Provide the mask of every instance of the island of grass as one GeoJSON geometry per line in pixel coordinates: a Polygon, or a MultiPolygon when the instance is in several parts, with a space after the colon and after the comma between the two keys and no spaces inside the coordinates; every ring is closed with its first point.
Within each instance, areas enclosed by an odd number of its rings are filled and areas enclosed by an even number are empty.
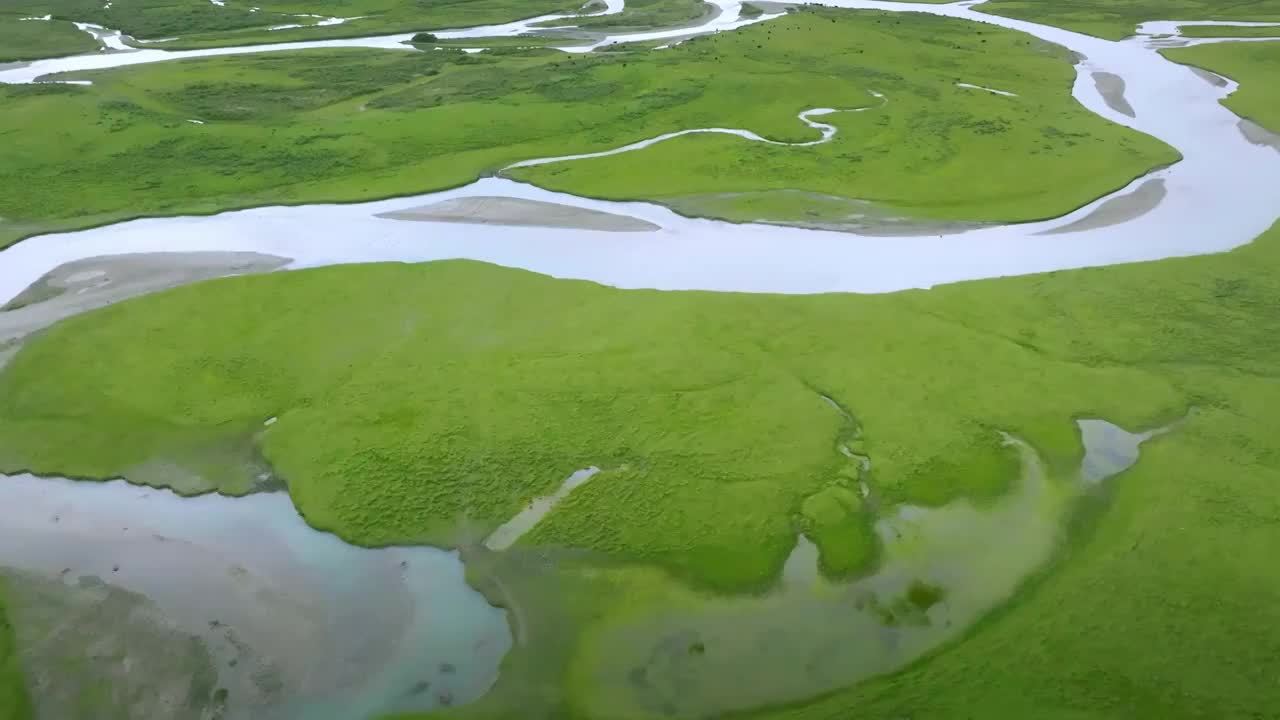
{"type": "Polygon", "coordinates": [[[1221,37],[1234,38],[1280,37],[1280,25],[1270,26],[1236,26],[1188,25],[1180,28],[1180,34],[1185,37],[1202,38],[1217,38],[1221,37]]]}
{"type": "Polygon", "coordinates": [[[1280,21],[1280,0],[1257,0],[1253,2],[1225,4],[1207,0],[990,0],[977,7],[980,11],[1059,27],[1112,40],[1120,40],[1133,35],[1138,25],[1146,21],[1169,20],[1280,21]]]}
{"type": "Polygon", "coordinates": [[[725,135],[684,136],[634,153],[515,170],[513,176],[581,195],[664,201],[683,212],[750,220],[827,223],[870,213],[935,222],[1022,221],[1062,215],[1178,157],[1171,147],[1090,113],[1069,94],[1076,73],[1063,50],[1015,32],[933,16],[816,9],[719,35],[694,39],[666,50],[571,55],[543,49],[467,55],[459,51],[324,51],[201,59],[74,75],[94,81],[93,86],[0,87],[0,132],[19,132],[25,143],[0,147],[0,244],[41,232],[86,226],[141,215],[196,213],[267,204],[363,200],[456,187],[525,159],[609,150],[661,134],[702,127],[743,128],[779,143],[813,142],[821,133],[796,118],[806,109],[836,108],[820,119],[838,128],[831,142],[801,147],[767,144],[725,135]],[[959,82],[1003,89],[1016,97],[966,90],[959,82]],[[131,167],[134,181],[120,183],[120,166],[131,167]],[[76,205],[65,203],[63,192],[78,187],[76,205]],[[59,141],[74,130],[77,144],[59,141]]]}
{"type": "Polygon", "coordinates": [[[76,28],[74,24],[65,20],[45,19],[43,11],[37,16],[27,16],[0,12],[0,63],[32,60],[93,52],[99,48],[99,44],[91,35],[76,28]]]}
{"type": "Polygon", "coordinates": [[[1221,102],[1232,111],[1275,132],[1280,132],[1280,83],[1275,82],[1280,75],[1280,42],[1225,42],[1161,51],[1163,55],[1173,61],[1205,69],[1230,78],[1241,84],[1238,89],[1221,102]]]}

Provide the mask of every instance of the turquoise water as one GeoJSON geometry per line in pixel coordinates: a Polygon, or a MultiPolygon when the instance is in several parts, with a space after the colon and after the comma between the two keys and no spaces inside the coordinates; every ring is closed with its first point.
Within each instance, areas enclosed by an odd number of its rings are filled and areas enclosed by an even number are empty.
{"type": "MultiPolygon", "coordinates": [[[[146,616],[146,633],[121,630],[129,623],[89,623],[70,633],[24,637],[23,607],[12,607],[30,676],[41,677],[43,663],[77,653],[59,642],[111,648],[112,662],[78,664],[78,671],[59,678],[50,696],[87,688],[122,664],[161,669],[174,648],[196,638],[217,678],[212,688],[181,688],[181,706],[164,717],[202,717],[201,712],[223,704],[222,720],[351,720],[399,710],[423,710],[475,700],[491,687],[512,638],[505,615],[467,585],[458,553],[423,547],[359,548],[308,527],[282,492],[237,498],[211,495],[189,498],[120,481],[97,483],[20,476],[0,477],[0,568],[22,571],[11,584],[33,576],[57,595],[88,592],[102,583],[141,598],[129,621],[146,616]]],[[[170,687],[148,687],[135,671],[127,679],[138,693],[174,692],[170,687]]],[[[117,708],[125,718],[144,712],[141,706],[117,708]]]]}

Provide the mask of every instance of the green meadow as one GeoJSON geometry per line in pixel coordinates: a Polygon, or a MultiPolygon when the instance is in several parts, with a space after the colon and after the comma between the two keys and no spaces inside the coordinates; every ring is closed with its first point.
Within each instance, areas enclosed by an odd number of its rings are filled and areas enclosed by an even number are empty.
{"type": "MultiPolygon", "coordinates": [[[[1053,478],[1070,478],[1081,456],[1073,418],[1102,417],[1136,431],[1194,412],[1174,433],[1144,446],[1141,462],[1080,506],[1056,560],[959,641],[895,674],[806,703],[752,715],[760,718],[895,717],[1246,718],[1280,712],[1275,685],[1280,578],[1269,556],[1280,518],[1276,496],[1277,316],[1280,227],[1250,245],[1221,255],[974,282],[886,295],[781,296],[620,290],[465,261],[347,266],[212,281],[138,299],[63,322],[31,343],[0,376],[1,467],[106,478],[158,458],[207,477],[206,489],[240,491],[234,444],[250,437],[282,476],[306,519],[356,542],[461,542],[508,517],[532,496],[548,493],[574,469],[595,463],[608,471],[576,491],[508,555],[480,556],[470,564],[482,589],[496,577],[524,616],[527,637],[507,661],[497,689],[479,703],[441,716],[601,718],[579,654],[615,637],[610,628],[666,607],[715,608],[715,592],[759,589],[773,582],[797,532],[819,518],[846,544],[870,518],[903,501],[934,506],[965,497],[992,503],[1017,475],[1016,462],[994,439],[999,429],[1024,438],[1039,452],[1053,478]],[[844,505],[844,515],[808,510],[852,483],[837,443],[851,441],[868,456],[879,509],[844,505]],[[577,548],[550,570],[541,548],[577,548]],[[857,432],[821,398],[824,394],[849,410],[857,432]]],[[[874,545],[863,566],[841,570],[854,576],[876,567],[874,545]]],[[[847,550],[814,533],[823,555],[847,550]]],[[[616,718],[651,716],[620,704],[616,718]]]]}
{"type": "Polygon", "coordinates": [[[1260,27],[1205,26],[1185,26],[1180,29],[1181,36],[1190,37],[1216,37],[1242,38],[1265,37],[1280,37],[1280,26],[1260,27]]]}
{"type": "Polygon", "coordinates": [[[42,21],[21,19],[22,15],[0,13],[0,63],[40,59],[96,51],[99,43],[88,34],[78,29],[70,22],[60,20],[42,21]]]}
{"type": "Polygon", "coordinates": [[[27,720],[31,717],[24,677],[19,662],[15,640],[14,630],[7,617],[3,603],[4,587],[0,582],[0,720],[27,720]]]}
{"type": "Polygon", "coordinates": [[[1161,51],[1163,55],[1173,61],[1206,69],[1230,78],[1240,84],[1239,89],[1223,100],[1223,104],[1237,114],[1280,133],[1280,84],[1274,82],[1280,70],[1280,43],[1262,42],[1228,42],[1165,50],[1161,51]]]}
{"type": "Polygon", "coordinates": [[[790,193],[768,203],[784,221],[809,211],[811,193],[874,204],[890,214],[938,220],[1029,220],[1063,214],[1178,156],[1152,138],[1100,119],[1069,96],[1075,72],[1062,50],[1015,33],[950,19],[815,9],[730,33],[700,38],[658,53],[625,51],[572,56],[548,50],[504,50],[486,53],[337,50],[201,59],[79,74],[94,86],[0,87],[0,133],[21,133],[24,142],[0,146],[0,245],[40,232],[88,226],[135,216],[197,213],[266,204],[365,200],[459,186],[522,159],[606,150],[668,132],[701,127],[744,128],[781,143],[812,141],[821,135],[795,118],[803,110],[825,106],[851,110],[822,117],[841,130],[831,143],[808,147],[772,146],[727,136],[682,137],[638,153],[520,170],[514,176],[586,195],[656,200],[676,204],[714,192],[790,193]],[[1018,92],[1016,99],[957,87],[959,81],[1018,92]],[[78,187],[76,203],[68,203],[64,189],[78,187]]]}
{"type": "MultiPolygon", "coordinates": [[[[98,0],[10,0],[2,12],[16,15],[53,15],[55,19],[92,23],[120,31],[139,40],[167,40],[155,48],[188,49],[373,35],[501,23],[554,12],[572,12],[580,6],[571,0],[352,0],[329,0],[320,6],[298,0],[229,0],[222,7],[205,0],[121,0],[108,5],[98,0]],[[342,24],[270,31],[270,27],[294,24],[309,26],[322,19],[310,15],[357,18],[342,24]]],[[[50,56],[85,51],[66,39],[50,56]]]]}
{"type": "Polygon", "coordinates": [[[1280,21],[1280,0],[1253,0],[1237,3],[1222,3],[1207,0],[990,0],[977,7],[979,11],[1051,25],[1111,40],[1119,40],[1133,35],[1139,23],[1156,20],[1205,20],[1280,21]]]}

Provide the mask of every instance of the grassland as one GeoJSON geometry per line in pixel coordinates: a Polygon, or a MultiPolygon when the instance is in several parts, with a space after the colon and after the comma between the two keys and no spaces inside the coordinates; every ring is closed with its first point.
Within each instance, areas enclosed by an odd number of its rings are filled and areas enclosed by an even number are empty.
{"type": "Polygon", "coordinates": [[[1280,0],[1252,0],[1248,2],[1224,4],[1208,0],[990,0],[977,7],[983,12],[1047,24],[1112,40],[1118,40],[1133,35],[1138,24],[1154,20],[1203,20],[1280,21],[1280,0]]]}
{"type": "MultiPolygon", "coordinates": [[[[1280,288],[1272,269],[1280,259],[1279,225],[1253,245],[1223,255],[978,282],[855,302],[886,302],[964,330],[976,347],[1015,346],[1043,360],[1042,388],[1054,388],[1058,363],[1098,369],[1124,369],[1167,382],[1199,409],[1176,433],[1145,447],[1140,463],[1079,509],[1067,543],[1056,560],[998,611],[953,644],[897,673],[821,699],[733,717],[755,720],[833,720],[837,718],[967,718],[1081,720],[1146,717],[1246,719],[1280,714],[1280,691],[1272,681],[1277,671],[1280,570],[1268,557],[1280,527],[1275,410],[1280,400],[1273,370],[1280,357],[1274,301],[1280,288]]],[[[561,560],[556,597],[544,575],[546,559],[514,556],[472,559],[479,585],[502,576],[522,605],[532,635],[527,646],[513,650],[496,691],[476,705],[430,716],[434,718],[639,718],[651,713],[621,704],[615,717],[584,713],[580,700],[590,689],[575,685],[573,647],[589,646],[620,615],[666,609],[636,598],[673,598],[668,581],[642,571],[605,571],[561,560]]],[[[946,348],[931,373],[1017,403],[1005,384],[1019,375],[997,358],[978,370],[951,375],[955,348],[946,348]]],[[[947,402],[906,400],[922,425],[946,421],[947,402]]],[[[932,347],[908,323],[896,337],[905,344],[932,347]]],[[[877,354],[876,334],[859,332],[859,353],[877,354]]],[[[861,322],[883,309],[847,315],[861,322]]]]}
{"type": "MultiPolygon", "coordinates": [[[[626,155],[519,169],[512,175],[550,188],[612,199],[647,198],[681,205],[681,198],[713,194],[801,191],[839,198],[870,200],[889,215],[944,220],[1028,220],[1060,215],[1064,206],[1076,207],[1097,196],[1099,186],[1117,187],[1133,175],[1114,164],[1170,162],[1177,155],[1145,138],[1097,124],[1084,109],[1062,95],[1075,75],[1058,48],[1042,45],[1023,36],[968,28],[965,34],[947,32],[956,22],[927,16],[870,16],[851,46],[849,32],[837,23],[813,24],[810,18],[838,16],[804,12],[762,27],[753,35],[735,33],[720,41],[725,55],[744,58],[744,73],[766,72],[761,62],[788,62],[807,47],[830,49],[822,63],[842,77],[857,78],[866,88],[886,95],[865,112],[832,114],[821,119],[840,128],[832,143],[804,148],[770,146],[724,135],[686,136],[626,155]],[[977,92],[956,86],[961,81],[1016,92],[1017,99],[977,92]],[[920,49],[943,36],[947,40],[935,63],[921,60],[920,49]],[[1043,172],[1076,178],[1050,191],[1043,172]],[[798,32],[808,45],[800,47],[777,39],[798,32]],[[1089,191],[1063,193],[1063,188],[1088,186],[1089,191]],[[1102,147],[1112,147],[1117,154],[1098,153],[1102,147]]],[[[809,210],[805,194],[789,192],[769,204],[791,217],[809,210]]],[[[851,107],[831,94],[807,107],[851,107]]],[[[761,219],[758,202],[750,204],[741,220],[761,219]]]]}
{"type": "Polygon", "coordinates": [[[1242,38],[1265,37],[1280,37],[1280,26],[1264,27],[1201,26],[1185,26],[1180,29],[1181,36],[1190,37],[1221,37],[1242,38]]]}
{"type": "Polygon", "coordinates": [[[1221,43],[1165,50],[1161,54],[1174,61],[1207,69],[1233,79],[1240,84],[1239,89],[1223,100],[1223,104],[1234,112],[1276,132],[1280,132],[1280,85],[1275,81],[1280,75],[1280,43],[1262,42],[1221,43]]]}
{"type": "Polygon", "coordinates": [[[897,214],[938,219],[1027,220],[1065,213],[1178,156],[1165,145],[1085,111],[1068,93],[1075,73],[1061,51],[1015,33],[942,18],[814,9],[742,30],[694,40],[659,53],[623,52],[570,56],[545,50],[492,53],[330,51],[205,59],[78,74],[95,82],[91,87],[0,87],[0,133],[24,137],[0,151],[0,245],[40,231],[89,225],[129,216],[192,213],[265,204],[361,200],[458,186],[521,159],[604,150],[675,130],[712,126],[746,128],[781,142],[814,140],[819,134],[795,118],[804,109],[832,106],[875,109],[824,117],[841,128],[834,142],[807,148],[770,146],[722,136],[685,137],[633,155],[524,170],[518,176],[584,194],[664,200],[705,192],[799,190],[871,201],[897,214]],[[958,88],[956,82],[983,84],[1019,93],[1016,99],[958,88]],[[76,203],[65,202],[70,187],[77,188],[76,203]],[[868,91],[884,92],[884,104],[868,91]]]}
{"type": "Polygon", "coordinates": [[[97,41],[88,34],[79,30],[70,22],[58,20],[46,21],[24,20],[18,15],[0,14],[0,63],[48,58],[95,51],[99,46],[97,41]]]}
{"type": "Polygon", "coordinates": [[[571,0],[330,0],[320,5],[299,0],[229,0],[223,7],[204,0],[132,0],[105,4],[97,0],[12,0],[3,12],[41,16],[51,12],[56,19],[93,23],[119,30],[138,39],[176,39],[161,46],[170,49],[187,49],[367,35],[461,27],[505,22],[552,12],[576,10],[579,4],[571,0]],[[321,19],[309,15],[358,18],[342,24],[273,31],[267,28],[289,24],[310,25],[321,19]]]}
{"type": "MultiPolygon", "coordinates": [[[[510,554],[469,559],[477,585],[500,579],[523,613],[526,639],[508,661],[497,690],[479,704],[440,717],[602,718],[583,711],[579,652],[620,620],[694,602],[683,582],[740,590],[773,577],[811,499],[847,485],[835,446],[850,429],[818,396],[827,393],[853,412],[872,465],[870,480],[886,501],[942,502],[958,495],[991,496],[1011,478],[1008,459],[988,438],[1000,428],[1032,441],[1060,478],[1080,459],[1072,417],[1101,416],[1137,430],[1198,409],[1176,432],[1144,448],[1142,461],[1082,509],[1058,561],[958,643],[894,675],[806,704],[753,715],[771,720],[846,717],[855,707],[862,717],[1249,718],[1280,713],[1280,692],[1273,683],[1280,651],[1280,572],[1268,557],[1280,523],[1275,436],[1280,343],[1275,308],[1280,226],[1250,246],[1222,255],[977,282],[883,296],[776,296],[615,290],[469,262],[341,267],[216,281],[135,300],[63,323],[27,348],[0,377],[0,444],[5,470],[24,463],[49,472],[112,473],[152,454],[180,463],[195,441],[260,431],[262,417],[280,416],[260,440],[309,520],[358,541],[440,540],[454,517],[468,515],[473,532],[557,485],[570,470],[590,464],[618,469],[577,490],[510,554]],[[676,576],[629,564],[654,562],[676,576]],[[595,552],[539,551],[567,546],[595,552]]],[[[651,716],[620,704],[618,718],[651,716]]]]}
{"type": "Polygon", "coordinates": [[[29,720],[30,710],[24,678],[18,659],[14,630],[7,617],[4,606],[4,584],[0,581],[0,720],[29,720]]]}

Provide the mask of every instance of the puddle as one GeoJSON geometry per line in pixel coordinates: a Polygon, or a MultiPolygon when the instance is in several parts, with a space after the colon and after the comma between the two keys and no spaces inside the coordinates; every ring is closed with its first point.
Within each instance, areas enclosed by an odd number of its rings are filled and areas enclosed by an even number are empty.
{"type": "Polygon", "coordinates": [[[882,549],[881,562],[874,574],[851,582],[829,582],[819,571],[820,549],[802,534],[785,564],[778,587],[762,597],[730,598],[692,594],[674,599],[661,616],[621,622],[598,633],[580,669],[586,693],[588,714],[616,710],[620,701],[635,707],[634,717],[704,718],[757,706],[800,700],[900,668],[957,635],[1008,599],[1021,583],[1051,558],[1061,539],[1073,501],[1090,485],[1134,464],[1139,443],[1172,427],[1131,435],[1102,420],[1082,420],[1080,426],[1087,453],[1077,482],[1049,481],[1034,448],[1007,434],[1004,441],[1021,456],[1022,477],[1003,498],[979,508],[965,499],[935,508],[900,506],[874,524],[882,549]]]}
{"type": "Polygon", "coordinates": [[[1077,422],[1085,452],[1080,471],[1080,479],[1087,483],[1095,484],[1132,467],[1139,458],[1139,447],[1146,441],[1172,431],[1181,421],[1162,427],[1139,433],[1131,433],[1109,422],[1098,419],[1082,419],[1077,422]]]}
{"type": "Polygon", "coordinates": [[[509,548],[531,529],[549,512],[576,488],[584,484],[601,470],[596,467],[590,467],[575,472],[568,477],[554,494],[536,498],[523,510],[492,532],[484,542],[485,547],[491,550],[499,551],[509,548]]]}
{"type": "Polygon", "coordinates": [[[9,576],[11,608],[27,674],[35,686],[38,718],[68,717],[66,709],[101,682],[116,687],[115,710],[128,717],[206,717],[220,706],[222,720],[347,720],[400,711],[421,711],[475,700],[491,688],[511,638],[506,616],[466,584],[458,553],[423,547],[357,548],[306,526],[285,494],[273,493],[237,498],[213,495],[188,498],[119,481],[97,483],[0,475],[0,507],[23,507],[0,524],[0,571],[9,576]],[[171,699],[182,712],[160,712],[156,698],[171,699]],[[83,608],[90,616],[48,612],[51,603],[65,610],[83,608]],[[177,662],[183,673],[159,672],[177,662]],[[156,673],[121,670],[155,668],[156,673]]]}

